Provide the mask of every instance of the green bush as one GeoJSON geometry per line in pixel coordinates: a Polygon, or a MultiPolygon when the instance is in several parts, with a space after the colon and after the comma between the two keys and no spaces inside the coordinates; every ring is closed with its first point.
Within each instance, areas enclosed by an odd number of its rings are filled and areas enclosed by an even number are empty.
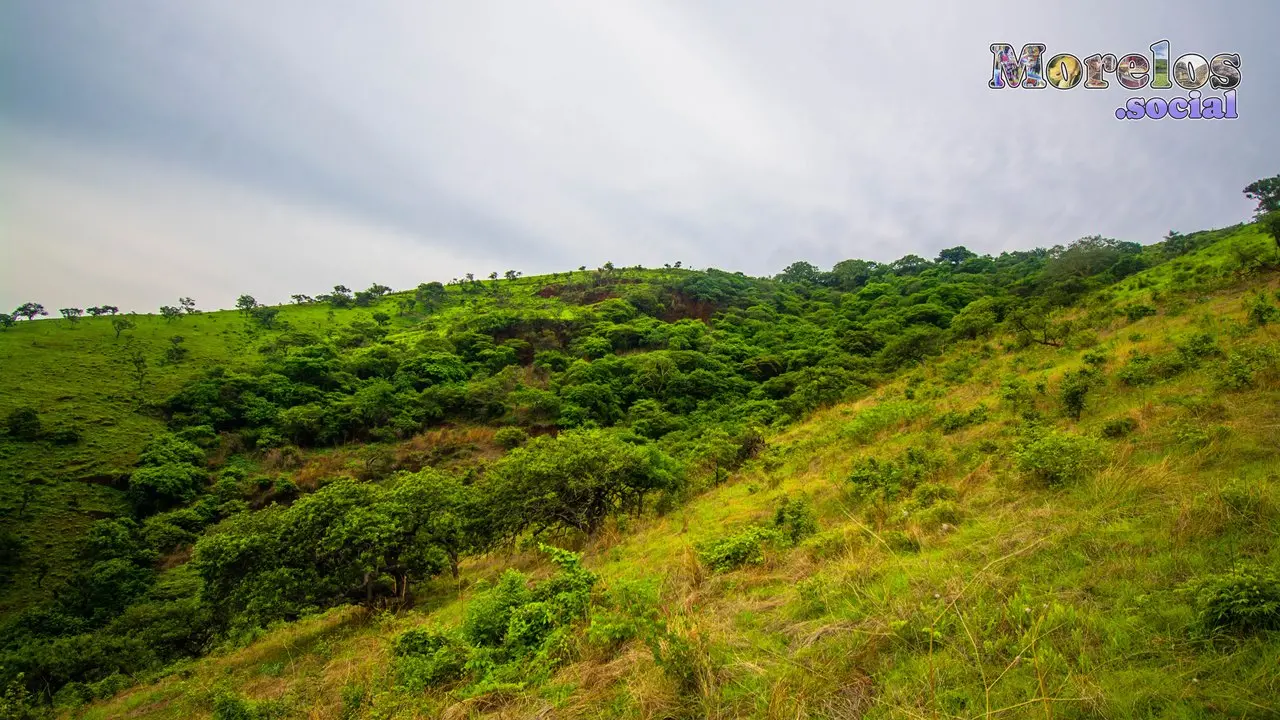
{"type": "Polygon", "coordinates": [[[490,589],[478,583],[479,591],[467,607],[462,626],[462,634],[470,644],[481,647],[496,647],[503,644],[511,617],[516,609],[531,601],[532,594],[528,587],[528,578],[521,572],[509,568],[501,576],[497,584],[490,589]]]}
{"type": "Polygon", "coordinates": [[[910,504],[912,509],[921,510],[929,507],[940,501],[954,501],[957,496],[955,489],[945,484],[933,482],[920,483],[913,491],[910,504]]]}
{"type": "Polygon", "coordinates": [[[1280,580],[1274,572],[1260,567],[1251,567],[1242,565],[1223,573],[1211,575],[1197,580],[1189,586],[1196,615],[1196,622],[1200,630],[1210,633],[1223,632],[1237,634],[1248,634],[1268,630],[1280,630],[1280,580]]]}
{"type": "Polygon", "coordinates": [[[418,691],[454,682],[462,677],[471,654],[467,645],[458,638],[433,629],[416,628],[404,632],[395,639],[392,650],[394,671],[399,685],[414,691],[418,691]]]}
{"type": "Polygon", "coordinates": [[[1015,464],[1025,476],[1052,486],[1059,485],[1081,479],[1097,464],[1100,458],[1099,449],[1094,441],[1082,436],[1050,429],[1033,432],[1020,441],[1014,452],[1015,464]]]}
{"type": "Polygon", "coordinates": [[[1068,373],[1063,377],[1060,387],[1060,393],[1064,411],[1072,418],[1078,420],[1083,412],[1089,391],[1099,384],[1100,380],[1099,373],[1090,366],[1083,369],[1068,373]]]}
{"type": "Polygon", "coordinates": [[[775,514],[774,523],[775,527],[792,545],[796,544],[801,540],[817,532],[818,528],[815,512],[808,498],[803,496],[793,498],[784,496],[775,514]]]}
{"type": "Polygon", "coordinates": [[[73,424],[64,424],[52,430],[48,433],[48,439],[56,444],[63,445],[69,445],[79,443],[83,436],[81,428],[73,424]]]}
{"type": "Polygon", "coordinates": [[[1265,294],[1257,293],[1246,307],[1247,318],[1251,325],[1264,326],[1276,320],[1280,315],[1280,308],[1278,308],[1269,301],[1265,294]]]}
{"type": "Polygon", "coordinates": [[[702,544],[697,550],[700,560],[715,572],[730,571],[747,565],[758,564],[764,561],[764,544],[780,539],[780,533],[774,529],[758,527],[751,527],[736,534],[702,544]]]}
{"type": "Polygon", "coordinates": [[[1127,417],[1114,418],[1107,421],[1102,425],[1101,434],[1104,438],[1112,439],[1116,439],[1124,437],[1132,433],[1137,428],[1138,424],[1134,418],[1125,416],[1127,417]]]}
{"type": "Polygon", "coordinates": [[[1135,303],[1124,308],[1125,315],[1130,322],[1136,321],[1144,317],[1153,316],[1158,313],[1156,308],[1148,304],[1142,303],[1135,303]]]}
{"type": "Polygon", "coordinates": [[[494,441],[500,446],[507,449],[511,449],[521,446],[529,439],[529,435],[524,429],[517,427],[503,427],[496,431],[494,435],[494,441]]]}
{"type": "Polygon", "coordinates": [[[42,430],[42,425],[36,410],[30,407],[19,407],[10,412],[6,419],[6,428],[9,435],[19,439],[30,440],[39,437],[42,430]]]}
{"type": "Polygon", "coordinates": [[[1240,390],[1252,387],[1256,384],[1258,375],[1274,370],[1280,363],[1280,353],[1274,345],[1265,345],[1241,349],[1233,353],[1228,357],[1225,367],[1217,376],[1217,388],[1224,390],[1240,390]]]}
{"type": "Polygon", "coordinates": [[[1156,355],[1134,352],[1124,367],[1117,372],[1117,376],[1124,384],[1132,386],[1148,385],[1175,377],[1188,369],[1188,362],[1182,354],[1175,352],[1161,353],[1156,355]]]}
{"type": "Polygon", "coordinates": [[[629,641],[650,632],[658,618],[659,593],[657,583],[650,581],[633,582],[619,581],[611,586],[603,599],[602,606],[594,612],[586,632],[587,641],[596,646],[612,651],[629,641]]]}
{"type": "Polygon", "coordinates": [[[919,539],[902,531],[894,530],[883,533],[881,538],[888,547],[896,552],[915,553],[920,551],[921,547],[919,539]]]}
{"type": "Polygon", "coordinates": [[[859,459],[855,464],[847,480],[850,485],[850,494],[857,500],[879,499],[886,501],[894,501],[942,466],[942,459],[934,453],[921,447],[911,447],[892,460],[884,462],[873,457],[859,459]]]}
{"type": "Polygon", "coordinates": [[[967,412],[962,413],[951,409],[945,413],[936,421],[936,425],[945,435],[967,427],[984,423],[988,418],[988,410],[985,405],[980,404],[967,412]]]}

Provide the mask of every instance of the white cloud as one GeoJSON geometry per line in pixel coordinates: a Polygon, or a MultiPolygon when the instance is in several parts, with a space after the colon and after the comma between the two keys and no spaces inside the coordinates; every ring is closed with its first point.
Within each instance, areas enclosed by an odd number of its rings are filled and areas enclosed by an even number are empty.
{"type": "Polygon", "coordinates": [[[191,174],[181,168],[76,146],[8,126],[4,135],[14,141],[2,185],[4,231],[11,254],[0,302],[11,306],[28,300],[45,301],[56,287],[55,305],[86,306],[107,303],[151,313],[162,304],[175,304],[178,296],[194,296],[202,307],[231,307],[239,293],[251,293],[263,302],[287,302],[290,293],[317,294],[340,282],[357,288],[378,282],[402,289],[430,279],[445,280],[493,262],[482,254],[469,254],[462,239],[413,237],[354,218],[191,174]]]}
{"type": "Polygon", "coordinates": [[[164,276],[121,269],[100,279],[92,249],[61,253],[57,268],[23,290],[52,298],[100,285],[151,299],[182,285],[188,272],[222,279],[208,291],[233,297],[241,278],[263,295],[373,281],[402,283],[515,267],[528,273],[604,263],[657,265],[675,260],[763,274],[802,258],[824,265],[855,255],[883,261],[959,243],[984,252],[1057,244],[1094,232],[1151,243],[1172,227],[1185,231],[1239,221],[1249,214],[1240,187],[1279,168],[1280,148],[1270,128],[1280,103],[1263,70],[1278,59],[1268,33],[1280,11],[1267,3],[1209,17],[1189,2],[1088,3],[1061,17],[906,0],[870,7],[818,0],[781,6],[766,0],[703,0],[697,3],[481,0],[465,3],[279,1],[259,6],[210,2],[104,2],[71,16],[20,0],[14,43],[0,47],[0,63],[29,67],[0,116],[45,144],[0,167],[6,202],[22,212],[5,223],[51,246],[80,248],[87,225],[109,236],[164,235],[167,249],[137,248],[134,254],[171,255],[164,276]],[[990,42],[1045,41],[1054,52],[1139,52],[1162,35],[1178,50],[1239,51],[1245,58],[1240,121],[1119,123],[1110,114],[1125,92],[987,90],[990,42]],[[256,248],[277,248],[281,256],[248,269],[209,243],[252,236],[256,248]],[[346,238],[358,237],[391,250],[351,253],[346,238]],[[323,252],[288,253],[307,238],[328,238],[323,252]]]}

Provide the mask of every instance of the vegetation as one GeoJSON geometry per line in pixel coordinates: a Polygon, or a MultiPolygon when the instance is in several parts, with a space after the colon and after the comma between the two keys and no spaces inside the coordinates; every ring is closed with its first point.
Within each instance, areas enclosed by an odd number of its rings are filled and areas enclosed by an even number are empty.
{"type": "Polygon", "coordinates": [[[602,268],[540,276],[495,272],[398,292],[377,284],[265,306],[244,294],[233,311],[199,312],[189,297],[158,315],[121,315],[109,305],[47,321],[35,302],[19,307],[1,340],[1,534],[0,711],[12,717],[622,717],[1263,716],[1280,712],[1274,660],[1280,650],[1280,476],[1276,475],[1280,364],[1275,303],[1280,257],[1261,224],[1170,237],[1152,247],[1091,236],[1066,247],[980,256],[961,247],[884,264],[849,259],[826,271],[799,261],[768,280],[714,270],[602,268]]]}

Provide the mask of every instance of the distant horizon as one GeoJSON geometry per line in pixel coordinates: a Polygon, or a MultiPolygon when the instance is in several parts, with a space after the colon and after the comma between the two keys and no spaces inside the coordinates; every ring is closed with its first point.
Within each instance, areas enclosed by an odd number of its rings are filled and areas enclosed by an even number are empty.
{"type": "MultiPolygon", "coordinates": [[[[694,272],[704,272],[712,270],[734,274],[740,274],[751,279],[775,279],[785,266],[772,273],[756,275],[733,269],[713,266],[699,267],[691,267],[682,263],[682,267],[644,266],[637,268],[642,271],[678,270],[694,272]]],[[[463,277],[454,277],[447,280],[439,279],[425,279],[413,284],[398,288],[392,286],[392,290],[386,295],[412,294],[419,285],[432,282],[438,282],[447,287],[463,277]]],[[[533,273],[522,273],[516,280],[526,280],[557,275],[568,272],[590,272],[600,269],[604,263],[594,266],[588,266],[585,271],[574,268],[533,273]]],[[[890,261],[879,261],[853,257],[839,260],[827,266],[817,265],[820,270],[829,271],[834,265],[847,260],[858,260],[885,265],[913,255],[933,262],[937,262],[937,257],[927,257],[914,253],[907,253],[890,261]]],[[[1032,252],[1036,250],[1051,250],[1057,247],[1068,247],[1070,242],[1047,246],[1036,246],[1028,248],[1018,248],[1002,250],[998,253],[979,253],[978,257],[989,257],[996,258],[1006,253],[1032,252]]],[[[1251,219],[1232,224],[1184,232],[1174,229],[1182,235],[1189,236],[1204,233],[1212,233],[1255,224],[1251,219]]],[[[39,320],[62,320],[53,306],[36,299],[29,299],[9,304],[15,307],[26,302],[34,302],[42,304],[49,314],[25,322],[31,322],[39,320]]],[[[246,291],[240,294],[248,294],[264,305],[275,306],[295,305],[291,297],[287,296],[284,300],[276,301],[271,300],[263,302],[258,293],[246,291]]],[[[198,313],[213,312],[227,312],[236,311],[233,298],[229,307],[200,307],[199,299],[195,297],[198,313]]],[[[127,310],[120,306],[119,315],[158,315],[160,306],[167,303],[161,303],[153,310],[127,310]]],[[[97,306],[91,303],[82,305],[57,303],[59,308],[76,307],[83,309],[97,306]]],[[[633,264],[613,263],[618,270],[634,270],[638,267],[633,264]]],[[[476,282],[493,282],[486,274],[474,273],[476,282]]],[[[1149,243],[1140,243],[1145,247],[1163,242],[1163,238],[1149,243]]],[[[364,284],[357,286],[349,286],[352,291],[364,289],[364,284]]],[[[334,285],[316,292],[320,294],[331,291],[334,285]]],[[[505,271],[499,271],[498,281],[507,281],[501,274],[505,271]]],[[[797,258],[791,262],[810,262],[802,258],[797,258]]],[[[1071,241],[1082,239],[1093,235],[1086,235],[1071,241]]],[[[1124,242],[1124,238],[1109,238],[1124,242]]],[[[0,312],[10,312],[10,309],[0,309],[0,312]]],[[[176,296],[170,302],[177,302],[176,296]]],[[[303,291],[296,294],[308,294],[303,291]]],[[[335,285],[346,285],[340,282],[335,285]]],[[[1094,233],[1102,237],[1108,236],[1094,233]]]]}

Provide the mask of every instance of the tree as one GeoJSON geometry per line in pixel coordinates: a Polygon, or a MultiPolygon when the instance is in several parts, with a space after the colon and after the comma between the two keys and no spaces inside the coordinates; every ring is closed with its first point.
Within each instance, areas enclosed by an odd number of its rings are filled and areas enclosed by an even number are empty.
{"type": "Polygon", "coordinates": [[[1254,219],[1259,223],[1263,230],[1272,236],[1273,240],[1280,246],[1280,174],[1273,177],[1256,181],[1247,186],[1243,191],[1246,197],[1257,202],[1254,219]]]}
{"type": "Polygon", "coordinates": [[[105,315],[116,315],[119,311],[118,307],[109,305],[104,305],[93,308],[91,308],[87,311],[92,315],[96,316],[105,315]]]}
{"type": "Polygon", "coordinates": [[[367,291],[377,297],[381,297],[389,293],[393,290],[388,286],[377,283],[373,283],[368,289],[367,291]]]}
{"type": "Polygon", "coordinates": [[[1086,368],[1066,374],[1062,381],[1060,392],[1064,409],[1071,418],[1078,421],[1085,407],[1087,395],[1097,382],[1097,373],[1091,368],[1086,368]]]}
{"type": "Polygon", "coordinates": [[[5,313],[0,313],[0,329],[6,329],[13,326],[15,324],[15,320],[13,316],[5,313]]]}
{"type": "Polygon", "coordinates": [[[182,310],[186,314],[194,314],[198,312],[195,306],[195,301],[190,297],[179,298],[179,304],[182,310]]]}
{"type": "Polygon", "coordinates": [[[113,317],[111,323],[115,333],[115,337],[117,342],[122,332],[136,328],[136,324],[132,319],[124,317],[113,317]]]}
{"type": "Polygon", "coordinates": [[[777,279],[783,282],[794,283],[817,283],[822,272],[814,265],[805,261],[797,261],[786,267],[781,274],[777,275],[777,279]]]}
{"type": "Polygon", "coordinates": [[[161,306],[160,310],[161,314],[166,320],[170,322],[179,318],[182,316],[182,312],[181,308],[173,306],[169,306],[161,306]]]}
{"type": "Polygon", "coordinates": [[[84,312],[81,308],[63,308],[58,311],[63,317],[73,324],[78,323],[84,312]]]}
{"type": "Polygon", "coordinates": [[[632,445],[621,440],[616,434],[601,430],[566,431],[555,437],[539,437],[507,454],[490,469],[490,495],[486,505],[494,514],[490,522],[501,535],[513,537],[529,529],[536,534],[553,528],[574,529],[593,537],[608,517],[629,509],[637,511],[643,508],[645,496],[654,491],[674,491],[680,485],[680,473],[671,460],[655,448],[632,445]]]}
{"type": "Polygon", "coordinates": [[[438,282],[422,283],[416,288],[414,297],[417,302],[423,306],[424,310],[430,311],[435,309],[443,303],[446,297],[446,291],[444,286],[438,282]]]}
{"type": "Polygon", "coordinates": [[[523,274],[519,271],[513,270],[507,270],[504,274],[504,278],[508,280],[515,280],[523,274]]]}
{"type": "Polygon", "coordinates": [[[971,258],[978,256],[963,246],[957,246],[952,248],[948,248],[940,251],[937,257],[937,262],[941,263],[945,262],[954,267],[971,258]]]}
{"type": "Polygon", "coordinates": [[[290,296],[294,303],[299,305],[313,302],[313,298],[307,295],[303,294],[295,294],[290,296]]]}
{"type": "Polygon", "coordinates": [[[279,307],[269,306],[256,306],[250,310],[250,315],[258,324],[264,328],[270,329],[274,327],[280,311],[279,307]]]}
{"type": "Polygon", "coordinates": [[[247,294],[243,294],[236,300],[236,308],[248,315],[256,308],[260,306],[259,305],[255,298],[247,294]]]}
{"type": "Polygon", "coordinates": [[[48,314],[43,305],[38,303],[28,302],[17,307],[12,314],[15,317],[24,317],[29,321],[33,320],[35,316],[47,316],[48,314]]]}
{"type": "Polygon", "coordinates": [[[174,364],[181,362],[188,356],[189,352],[188,348],[184,346],[185,337],[175,335],[169,338],[170,345],[165,352],[165,359],[167,363],[174,364]]]}
{"type": "Polygon", "coordinates": [[[93,317],[98,317],[105,313],[102,307],[96,306],[92,306],[86,309],[87,314],[93,317]]]}
{"type": "Polygon", "coordinates": [[[1007,321],[1023,345],[1034,343],[1052,347],[1063,347],[1073,327],[1069,320],[1055,322],[1048,318],[1049,312],[1047,308],[1014,311],[1008,316],[1007,321]]]}
{"type": "Polygon", "coordinates": [[[139,393],[143,390],[146,378],[149,370],[149,366],[145,351],[142,347],[136,344],[132,340],[125,346],[125,359],[129,366],[129,374],[137,383],[139,393]]]}
{"type": "Polygon", "coordinates": [[[384,326],[391,320],[391,316],[383,311],[378,311],[373,313],[371,317],[377,325],[384,326]]]}

